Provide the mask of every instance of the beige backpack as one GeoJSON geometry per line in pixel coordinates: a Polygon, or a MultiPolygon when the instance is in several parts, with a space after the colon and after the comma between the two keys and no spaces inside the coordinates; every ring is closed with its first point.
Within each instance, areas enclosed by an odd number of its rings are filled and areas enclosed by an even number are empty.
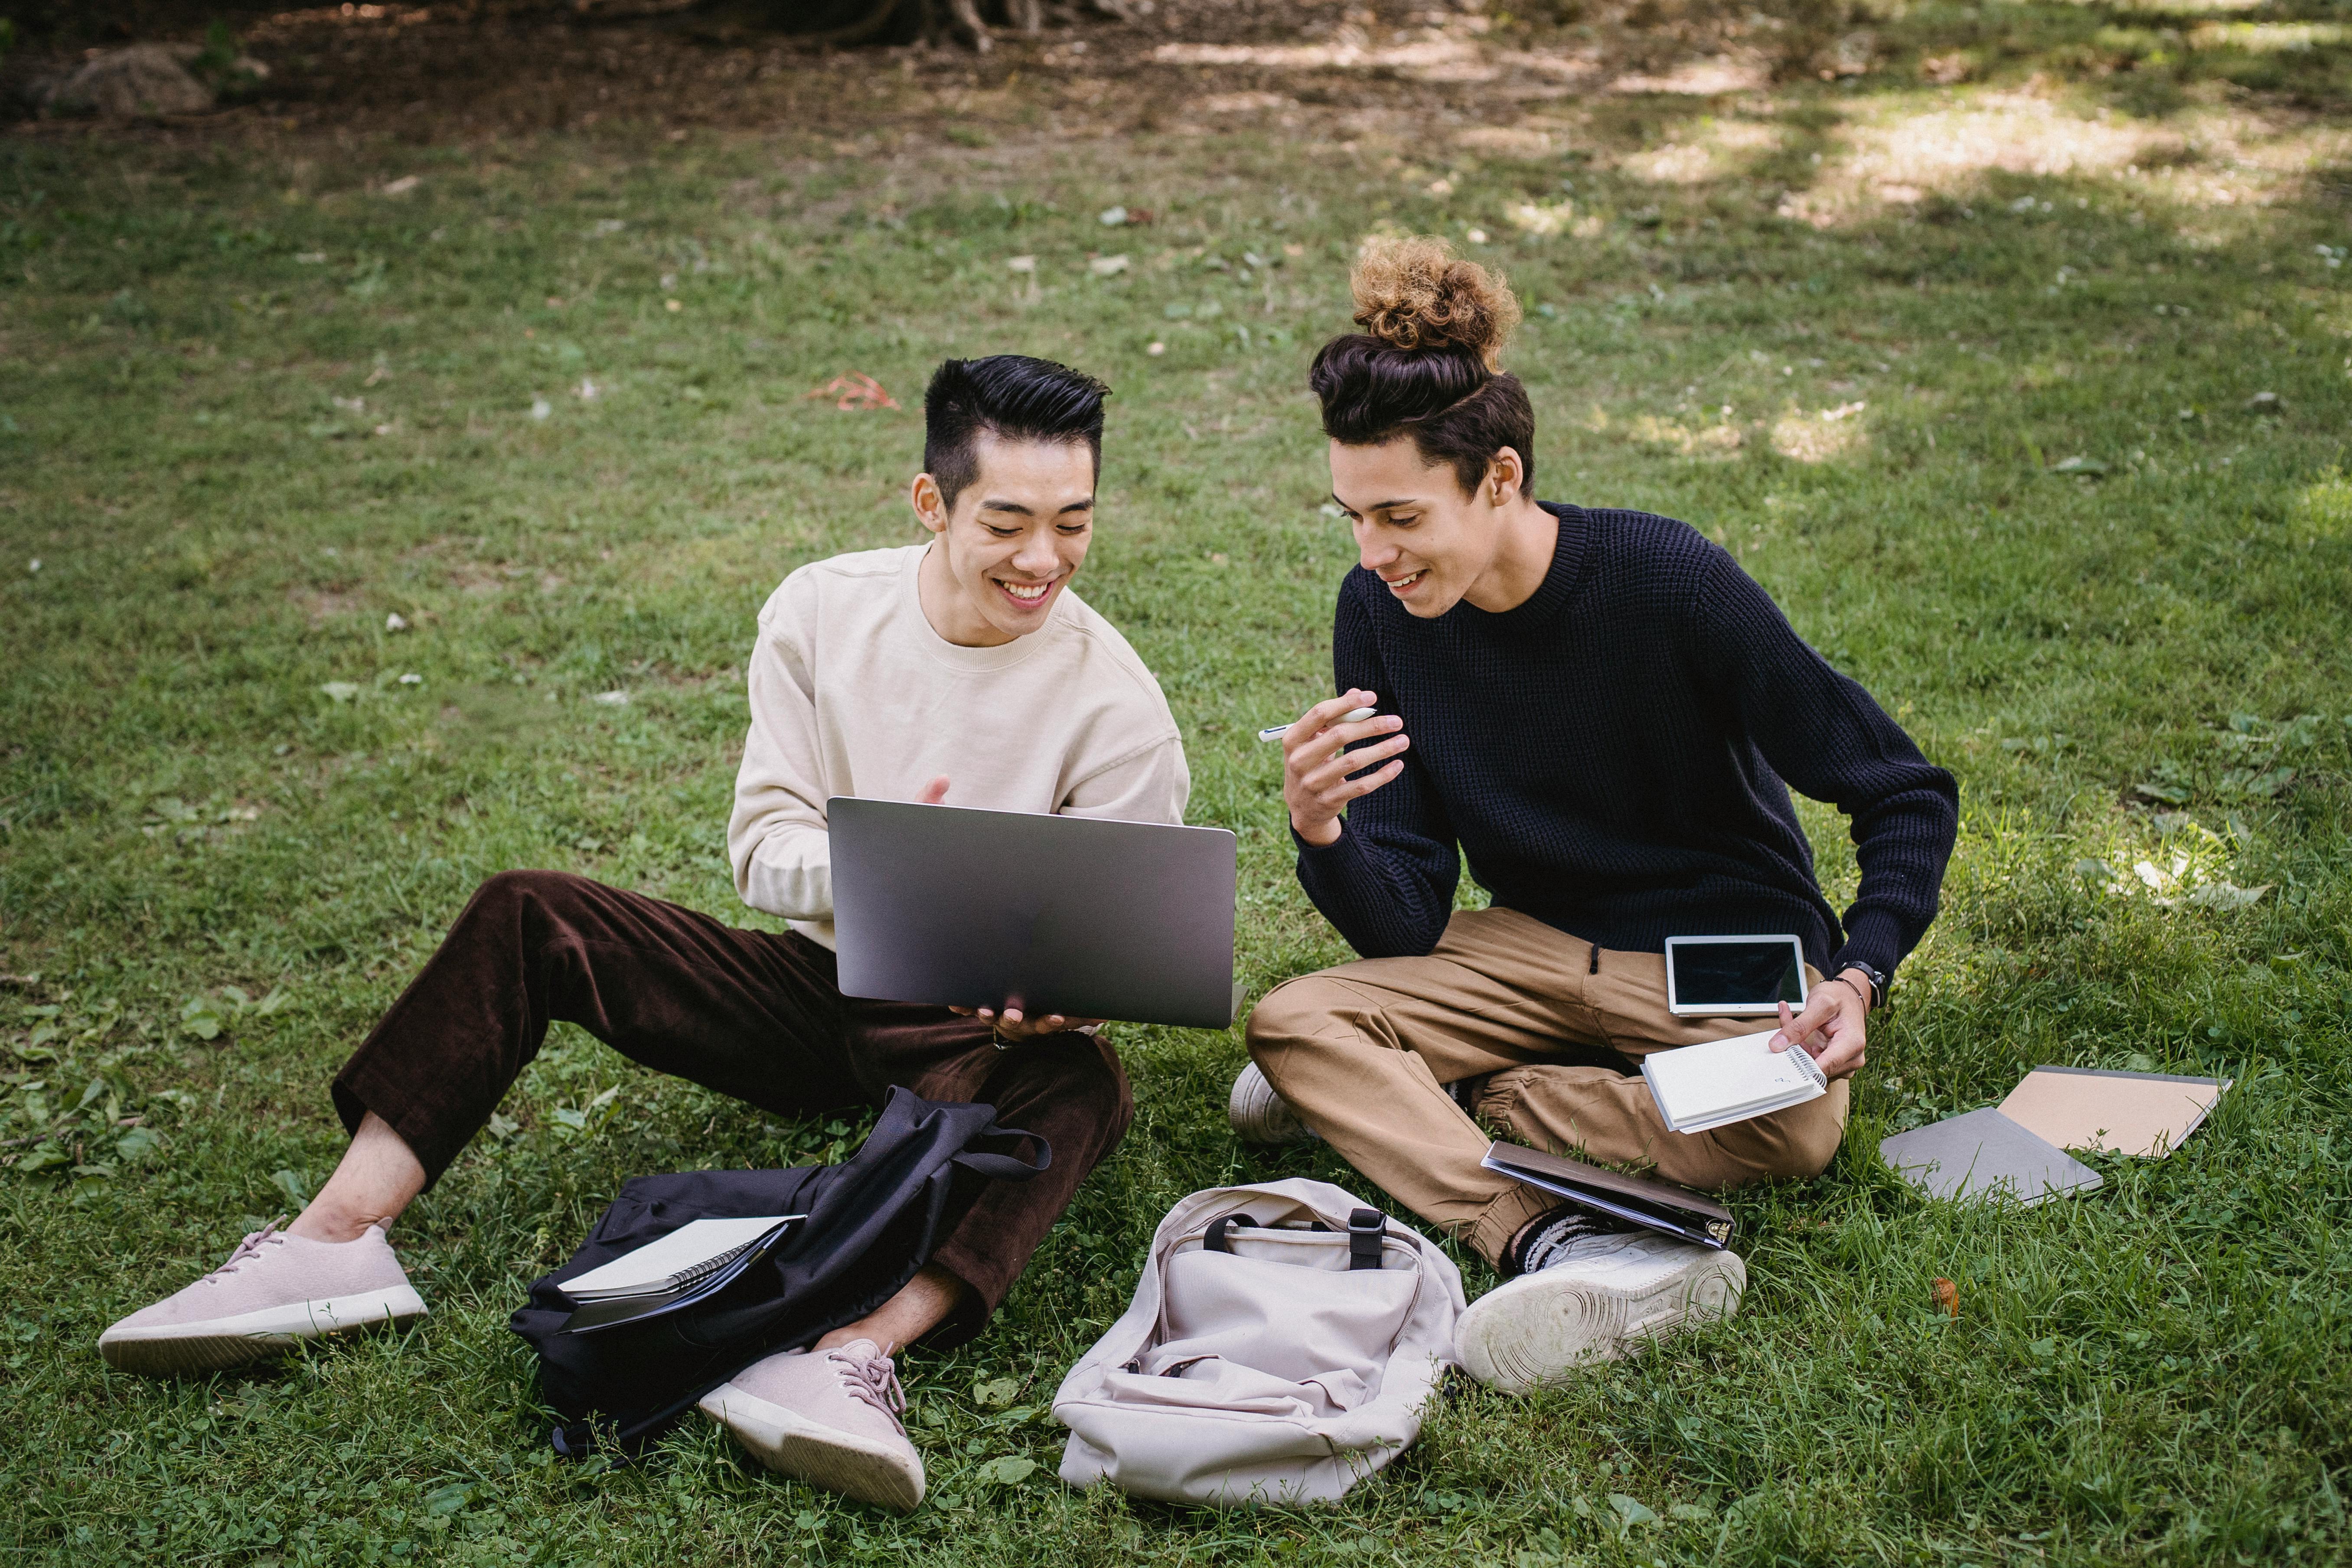
{"type": "Polygon", "coordinates": [[[1434,1244],[1328,1183],[1296,1179],[1197,1193],[1179,1203],[1159,1226],[1130,1308],[1062,1381],[1052,1411],[1072,1432],[1058,1473],[1080,1488],[1107,1480],[1134,1494],[1167,1501],[1230,1505],[1334,1500],[1418,1436],[1424,1407],[1453,1360],[1454,1328],[1465,1302],[1457,1268],[1434,1244]]]}

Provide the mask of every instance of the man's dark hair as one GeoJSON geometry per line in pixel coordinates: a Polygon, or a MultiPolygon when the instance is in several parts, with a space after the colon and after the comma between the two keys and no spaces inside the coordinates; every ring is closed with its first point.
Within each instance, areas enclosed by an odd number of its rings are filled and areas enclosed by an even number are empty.
{"type": "Polygon", "coordinates": [[[1091,450],[1096,474],[1099,474],[1104,400],[1110,389],[1093,377],[1056,363],[1028,356],[1005,354],[973,360],[947,360],[935,372],[925,395],[926,437],[923,466],[938,485],[948,508],[978,476],[977,437],[985,430],[1005,439],[1082,443],[1091,450]]]}
{"type": "Polygon", "coordinates": [[[1520,458],[1523,493],[1532,498],[1535,468],[1533,410],[1519,378],[1498,369],[1499,352],[1520,319],[1520,309],[1505,280],[1472,262],[1454,258],[1444,240],[1423,237],[1368,241],[1350,277],[1358,323],[1368,331],[1336,337],[1321,347],[1311,366],[1308,383],[1321,404],[1325,434],[1347,446],[1371,446],[1409,436],[1426,462],[1451,466],[1465,494],[1475,494],[1497,451],[1509,446],[1520,458]]]}

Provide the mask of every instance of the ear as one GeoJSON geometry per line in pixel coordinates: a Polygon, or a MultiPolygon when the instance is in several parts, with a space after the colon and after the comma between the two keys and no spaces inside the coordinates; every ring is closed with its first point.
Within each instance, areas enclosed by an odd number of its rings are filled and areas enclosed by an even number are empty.
{"type": "Polygon", "coordinates": [[[1521,456],[1513,447],[1504,447],[1497,451],[1490,461],[1482,491],[1482,498],[1497,509],[1514,504],[1521,496],[1525,475],[1521,456]]]}
{"type": "Polygon", "coordinates": [[[943,533],[949,520],[949,510],[943,493],[935,479],[927,472],[918,475],[912,482],[909,494],[910,503],[923,527],[935,534],[943,533]]]}

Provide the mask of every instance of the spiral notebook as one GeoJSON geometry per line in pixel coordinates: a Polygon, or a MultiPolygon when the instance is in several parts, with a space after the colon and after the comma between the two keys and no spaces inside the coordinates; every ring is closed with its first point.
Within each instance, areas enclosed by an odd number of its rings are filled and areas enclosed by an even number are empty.
{"type": "Polygon", "coordinates": [[[1642,1073],[1668,1126],[1680,1133],[1697,1133],[1810,1101],[1827,1093],[1829,1080],[1810,1054],[1801,1046],[1775,1053],[1769,1047],[1778,1029],[1767,1030],[1650,1054],[1642,1058],[1642,1073]]]}
{"type": "Polygon", "coordinates": [[[804,1215],[777,1215],[743,1218],[708,1218],[695,1220],[649,1244],[569,1280],[560,1282],[559,1289],[575,1302],[585,1303],[622,1298],[666,1294],[684,1290],[757,1246],[770,1233],[804,1215]]]}

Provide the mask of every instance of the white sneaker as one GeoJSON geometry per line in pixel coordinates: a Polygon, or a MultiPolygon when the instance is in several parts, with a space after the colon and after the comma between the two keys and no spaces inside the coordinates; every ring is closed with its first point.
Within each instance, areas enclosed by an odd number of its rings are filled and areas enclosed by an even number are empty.
{"type": "Polygon", "coordinates": [[[1457,1357],[1473,1377],[1493,1387],[1514,1393],[1559,1383],[1577,1367],[1626,1356],[1645,1342],[1664,1339],[1735,1312],[1747,1282],[1744,1263],[1734,1254],[1646,1231],[1612,1232],[1577,1215],[1554,1225],[1559,1234],[1529,1248],[1535,1267],[1471,1303],[1457,1324],[1457,1357]]]}
{"type": "Polygon", "coordinates": [[[1258,1066],[1253,1061],[1236,1077],[1229,1097],[1228,1118],[1235,1132],[1247,1143],[1277,1144],[1317,1141],[1318,1136],[1272,1087],[1258,1066]]]}
{"type": "Polygon", "coordinates": [[[264,1358],[304,1340],[386,1323],[397,1325],[425,1314],[426,1308],[404,1274],[381,1227],[373,1226],[350,1243],[323,1242],[278,1231],[274,1224],[247,1237],[222,1267],[173,1295],[111,1325],[98,1342],[103,1358],[117,1370],[152,1375],[208,1373],[264,1358]]]}
{"type": "Polygon", "coordinates": [[[860,1501],[909,1512],[919,1505],[926,1489],[923,1466],[898,1417],[905,1405],[892,1361],[871,1341],[858,1340],[828,1351],[783,1352],[751,1364],[699,1401],[699,1409],[721,1425],[768,1468],[860,1501]]]}

